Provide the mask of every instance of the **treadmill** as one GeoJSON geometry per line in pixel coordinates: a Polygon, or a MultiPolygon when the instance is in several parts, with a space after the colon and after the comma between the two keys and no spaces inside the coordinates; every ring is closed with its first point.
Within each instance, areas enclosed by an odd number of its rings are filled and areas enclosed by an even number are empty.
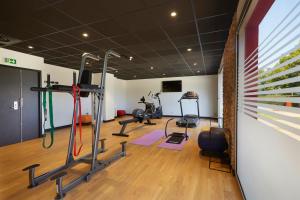
{"type": "Polygon", "coordinates": [[[181,113],[181,117],[176,123],[177,126],[182,127],[187,127],[192,128],[197,127],[200,121],[199,106],[199,97],[197,93],[192,91],[187,91],[189,92],[184,93],[180,99],[177,101],[180,103],[181,113]],[[182,102],[184,100],[195,100],[197,105],[197,115],[189,114],[184,115],[183,113],[183,109],[182,102]]]}

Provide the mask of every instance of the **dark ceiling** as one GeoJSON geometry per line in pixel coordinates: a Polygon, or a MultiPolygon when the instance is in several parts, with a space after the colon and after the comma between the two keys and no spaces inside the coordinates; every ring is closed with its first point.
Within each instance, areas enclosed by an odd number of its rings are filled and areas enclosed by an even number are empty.
{"type": "MultiPolygon", "coordinates": [[[[110,60],[110,66],[116,69],[113,73],[120,79],[133,79],[216,74],[220,63],[232,18],[238,0],[102,0],[6,0],[1,3],[0,22],[1,28],[0,33],[21,40],[20,43],[3,47],[10,49],[43,57],[46,63],[77,69],[80,64],[80,57],[83,52],[93,53],[103,57],[105,50],[112,49],[122,54],[133,57],[132,61],[125,59],[114,59],[110,60]],[[173,18],[169,15],[173,11],[177,11],[177,16],[173,18]],[[89,34],[88,39],[81,36],[85,32],[89,34]],[[27,47],[34,46],[33,50],[27,47]],[[192,51],[186,51],[190,47],[192,51]]],[[[90,62],[87,66],[94,72],[98,72],[101,65],[90,62]]]]}

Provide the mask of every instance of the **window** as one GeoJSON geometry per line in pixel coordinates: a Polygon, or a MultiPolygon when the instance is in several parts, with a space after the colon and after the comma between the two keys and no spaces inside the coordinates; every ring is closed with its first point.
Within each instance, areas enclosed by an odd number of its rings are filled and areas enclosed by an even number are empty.
{"type": "Polygon", "coordinates": [[[267,125],[272,127],[285,134],[300,141],[300,45],[300,2],[295,0],[289,0],[289,2],[282,0],[278,0],[273,3],[270,1],[260,1],[257,5],[254,13],[247,23],[245,31],[245,56],[244,65],[240,67],[239,79],[243,81],[243,87],[240,87],[240,107],[239,111],[267,125]],[[266,2],[269,2],[272,6],[270,10],[265,14],[269,6],[266,2]]]}

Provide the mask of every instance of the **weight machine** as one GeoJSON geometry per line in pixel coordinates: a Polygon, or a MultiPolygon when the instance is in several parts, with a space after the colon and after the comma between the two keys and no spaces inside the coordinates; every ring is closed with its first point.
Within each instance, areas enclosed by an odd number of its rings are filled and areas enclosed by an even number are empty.
{"type": "Polygon", "coordinates": [[[100,139],[100,127],[102,120],[103,103],[105,87],[106,73],[109,58],[114,57],[120,58],[121,56],[117,53],[109,49],[105,54],[100,85],[92,85],[85,80],[87,76],[82,76],[85,72],[85,64],[87,59],[91,59],[96,61],[100,61],[100,57],[87,53],[83,53],[81,63],[77,84],[73,80],[73,86],[59,85],[55,85],[43,88],[41,87],[32,87],[30,90],[40,92],[48,91],[55,92],[64,92],[73,95],[74,99],[74,105],[72,125],[69,138],[68,152],[65,164],[53,170],[38,176],[35,173],[36,168],[40,166],[39,164],[34,164],[23,169],[23,171],[29,171],[29,184],[28,188],[32,188],[37,186],[48,180],[56,180],[57,192],[55,199],[63,199],[67,192],[71,190],[81,183],[89,181],[94,174],[110,165],[113,162],[122,157],[126,156],[126,141],[121,142],[121,151],[110,158],[106,160],[98,160],[97,155],[106,151],[105,146],[105,139],[100,139]],[[95,124],[92,130],[93,131],[92,152],[79,158],[75,159],[72,153],[73,147],[76,142],[75,133],[76,135],[76,121],[75,119],[79,111],[80,97],[87,97],[90,93],[94,93],[98,98],[99,102],[95,119],[95,124]],[[64,185],[63,184],[63,177],[67,175],[66,170],[80,163],[85,163],[90,165],[90,169],[79,177],[64,185]],[[78,92],[74,92],[74,87],[78,89],[78,92]],[[99,140],[100,142],[100,148],[98,148],[99,140]]]}

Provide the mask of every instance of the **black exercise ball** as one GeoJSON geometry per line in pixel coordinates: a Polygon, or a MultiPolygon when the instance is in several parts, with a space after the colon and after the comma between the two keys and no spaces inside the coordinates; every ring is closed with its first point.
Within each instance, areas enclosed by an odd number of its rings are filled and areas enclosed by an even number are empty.
{"type": "Polygon", "coordinates": [[[215,131],[211,130],[213,131],[204,131],[199,134],[198,139],[198,144],[202,151],[214,153],[222,153],[228,148],[228,144],[225,137],[224,131],[220,131],[216,130],[215,131]]]}

